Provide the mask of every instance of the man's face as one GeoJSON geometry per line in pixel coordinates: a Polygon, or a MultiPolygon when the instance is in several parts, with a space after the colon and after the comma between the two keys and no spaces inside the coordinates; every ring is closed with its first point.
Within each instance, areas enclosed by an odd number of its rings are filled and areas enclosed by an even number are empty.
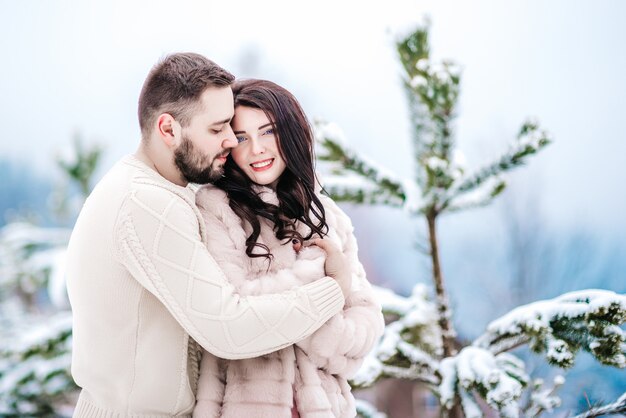
{"type": "Polygon", "coordinates": [[[174,161],[185,180],[192,183],[203,184],[213,182],[221,177],[223,170],[223,166],[231,149],[237,145],[237,141],[230,126],[230,122],[234,112],[232,91],[230,87],[208,88],[201,96],[199,107],[186,127],[182,128],[180,145],[174,151],[174,161]]]}

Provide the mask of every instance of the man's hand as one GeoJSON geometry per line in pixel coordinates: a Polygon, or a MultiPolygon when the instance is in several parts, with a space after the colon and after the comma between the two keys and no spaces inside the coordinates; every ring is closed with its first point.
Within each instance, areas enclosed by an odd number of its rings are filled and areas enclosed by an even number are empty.
{"type": "Polygon", "coordinates": [[[352,281],[352,277],[348,259],[341,251],[337,245],[330,240],[326,239],[317,239],[313,241],[313,245],[316,245],[325,251],[327,255],[325,262],[325,274],[335,279],[341,288],[346,300],[350,292],[352,281]]]}

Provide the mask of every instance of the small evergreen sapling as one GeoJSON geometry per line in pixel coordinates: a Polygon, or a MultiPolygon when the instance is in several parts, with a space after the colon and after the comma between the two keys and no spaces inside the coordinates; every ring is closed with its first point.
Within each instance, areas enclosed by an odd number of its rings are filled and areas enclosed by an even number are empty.
{"type": "MultiPolygon", "coordinates": [[[[428,227],[429,249],[435,298],[431,301],[423,287],[417,286],[412,296],[405,299],[378,288],[386,315],[392,319],[378,345],[366,360],[364,366],[352,382],[355,386],[369,386],[385,376],[424,382],[436,393],[445,416],[483,417],[483,412],[478,399],[504,417],[535,416],[551,411],[561,403],[554,391],[565,383],[562,377],[557,378],[551,388],[545,388],[543,382],[530,379],[521,360],[508,351],[526,343],[535,352],[544,356],[551,365],[563,368],[571,367],[579,350],[587,351],[603,364],[624,368],[625,333],[620,327],[626,320],[626,296],[603,290],[591,290],[569,293],[553,299],[522,306],[490,324],[485,334],[459,351],[439,255],[437,221],[440,215],[487,205],[506,188],[505,175],[551,143],[550,137],[534,119],[522,123],[516,138],[502,155],[475,171],[468,172],[455,145],[453,126],[460,89],[461,71],[452,61],[434,62],[430,59],[427,24],[397,42],[397,51],[403,70],[403,83],[407,96],[412,125],[415,172],[414,178],[404,178],[350,148],[337,125],[316,121],[316,136],[320,146],[319,159],[330,164],[332,174],[323,178],[324,187],[336,200],[365,204],[380,204],[402,209],[412,217],[425,220],[428,227]],[[526,389],[530,392],[529,403],[522,406],[522,394],[526,389]]],[[[612,405],[613,411],[621,408],[619,401],[612,405]]]]}

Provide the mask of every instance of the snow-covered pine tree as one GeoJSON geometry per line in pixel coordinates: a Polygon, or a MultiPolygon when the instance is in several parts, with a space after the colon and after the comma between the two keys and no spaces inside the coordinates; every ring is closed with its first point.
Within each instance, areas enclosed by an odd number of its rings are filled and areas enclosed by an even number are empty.
{"type": "Polygon", "coordinates": [[[66,182],[59,184],[53,193],[50,200],[58,220],[62,221],[73,222],[84,201],[88,196],[93,186],[94,175],[102,158],[103,150],[100,145],[87,143],[82,139],[81,135],[76,133],[73,139],[73,146],[63,153],[56,157],[56,163],[66,178],[66,182]]]}
{"type": "Polygon", "coordinates": [[[57,158],[57,163],[70,180],[76,183],[79,187],[80,192],[83,198],[87,197],[91,191],[94,174],[101,160],[103,149],[97,144],[86,145],[80,135],[76,134],[74,138],[74,145],[69,156],[57,158]]]}
{"type": "Polygon", "coordinates": [[[67,243],[71,230],[62,228],[44,228],[25,223],[10,223],[0,230],[0,341],[0,417],[40,416],[59,416],[57,408],[76,387],[70,375],[71,324],[72,320],[67,299],[64,277],[64,260],[67,243]]]}
{"type": "Polygon", "coordinates": [[[60,410],[65,403],[74,401],[73,394],[77,388],[70,374],[72,331],[72,317],[70,311],[61,311],[48,317],[30,318],[19,322],[20,329],[6,335],[12,336],[11,340],[0,348],[0,417],[23,417],[27,416],[48,417],[68,416],[61,414],[60,410]]]}
{"type": "MultiPolygon", "coordinates": [[[[537,416],[558,406],[561,402],[554,391],[565,382],[559,375],[549,388],[540,380],[531,381],[521,360],[507,351],[527,343],[534,352],[544,355],[550,364],[563,368],[571,367],[579,350],[587,351],[601,363],[621,368],[625,367],[625,334],[621,326],[626,320],[626,296],[603,290],[580,291],[520,307],[490,324],[485,334],[459,351],[440,260],[436,223],[440,215],[489,204],[506,186],[503,175],[526,162],[528,158],[550,144],[550,137],[535,120],[523,123],[516,139],[504,154],[475,172],[467,173],[456,150],[452,126],[459,94],[461,74],[457,65],[451,61],[433,62],[429,55],[428,22],[397,42],[397,50],[403,70],[403,83],[407,94],[413,131],[413,144],[416,174],[414,179],[402,178],[348,147],[337,125],[316,121],[316,135],[321,147],[318,158],[331,164],[333,174],[323,178],[324,187],[336,200],[356,203],[388,205],[402,209],[414,218],[425,220],[427,224],[435,301],[429,300],[423,288],[418,286],[410,298],[390,297],[388,291],[378,290],[386,316],[393,315],[380,342],[367,359],[364,366],[352,383],[357,387],[368,386],[384,376],[424,382],[439,399],[444,417],[483,417],[477,398],[504,417],[537,416]],[[529,404],[521,405],[522,391],[530,390],[529,404]]],[[[593,409],[599,415],[624,408],[624,397],[610,406],[593,409]]],[[[368,404],[358,411],[363,416],[374,416],[375,411],[368,404]]]]}
{"type": "MultiPolygon", "coordinates": [[[[0,229],[0,367],[0,417],[20,417],[24,416],[51,417],[68,416],[62,412],[68,402],[73,403],[72,398],[77,389],[70,372],[71,358],[72,324],[65,284],[64,258],[71,229],[58,227],[41,227],[24,222],[13,222],[0,229]]],[[[80,196],[72,206],[79,206],[89,194],[93,176],[103,153],[99,146],[85,146],[77,136],[70,156],[57,161],[62,170],[77,187],[80,196]]],[[[67,190],[60,200],[67,202],[74,196],[66,196],[67,190]]]]}

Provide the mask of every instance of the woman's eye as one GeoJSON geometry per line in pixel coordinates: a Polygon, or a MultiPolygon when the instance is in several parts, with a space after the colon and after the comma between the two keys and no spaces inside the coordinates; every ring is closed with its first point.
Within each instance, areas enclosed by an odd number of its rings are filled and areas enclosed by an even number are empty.
{"type": "Polygon", "coordinates": [[[240,143],[246,140],[246,137],[244,136],[237,136],[236,138],[238,143],[240,143]]]}
{"type": "Polygon", "coordinates": [[[264,135],[272,135],[274,133],[273,129],[269,128],[271,129],[266,130],[263,134],[264,135]]]}

